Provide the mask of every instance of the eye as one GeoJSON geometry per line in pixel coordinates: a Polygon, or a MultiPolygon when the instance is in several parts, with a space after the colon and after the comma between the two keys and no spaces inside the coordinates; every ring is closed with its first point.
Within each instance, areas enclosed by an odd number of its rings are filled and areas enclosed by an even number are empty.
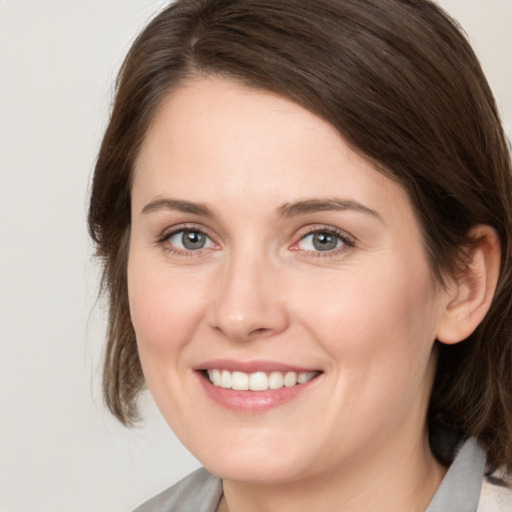
{"type": "Polygon", "coordinates": [[[295,245],[295,249],[303,251],[316,252],[326,252],[333,251],[345,247],[353,247],[355,242],[346,236],[330,230],[322,229],[324,230],[319,230],[311,231],[302,236],[299,242],[295,245]]]}
{"type": "Polygon", "coordinates": [[[175,249],[183,251],[196,251],[207,248],[213,247],[213,242],[205,233],[197,229],[183,229],[173,232],[166,236],[164,241],[175,249]]]}

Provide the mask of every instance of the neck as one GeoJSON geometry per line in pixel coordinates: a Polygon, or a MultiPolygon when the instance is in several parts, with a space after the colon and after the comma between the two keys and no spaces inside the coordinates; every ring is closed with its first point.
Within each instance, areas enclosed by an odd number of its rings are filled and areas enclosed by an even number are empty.
{"type": "Polygon", "coordinates": [[[349,462],[335,471],[282,484],[253,484],[224,480],[224,497],[218,512],[294,512],[316,510],[327,512],[359,512],[363,510],[372,510],[372,512],[421,512],[426,509],[446,473],[446,469],[437,462],[430,451],[426,434],[416,444],[410,445],[399,435],[394,443],[381,453],[376,453],[373,449],[367,450],[367,454],[357,465],[349,462]]]}

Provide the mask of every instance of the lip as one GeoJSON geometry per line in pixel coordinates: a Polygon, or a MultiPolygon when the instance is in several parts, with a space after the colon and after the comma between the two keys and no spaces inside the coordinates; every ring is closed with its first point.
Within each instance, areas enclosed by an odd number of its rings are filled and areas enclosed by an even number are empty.
{"type": "Polygon", "coordinates": [[[267,361],[259,361],[243,362],[227,360],[213,360],[198,365],[194,370],[204,390],[209,398],[225,409],[242,413],[261,413],[285,404],[293,400],[298,399],[316,385],[323,375],[322,371],[318,369],[313,369],[267,361]],[[205,375],[206,370],[221,369],[231,371],[239,371],[250,374],[259,371],[269,372],[278,371],[285,373],[289,371],[300,372],[306,372],[319,371],[318,375],[306,383],[274,390],[260,391],[240,391],[214,386],[205,375]]]}
{"type": "Polygon", "coordinates": [[[217,359],[204,362],[192,368],[197,371],[212,370],[214,369],[225,370],[232,372],[239,371],[244,373],[267,372],[279,371],[284,373],[292,371],[297,373],[302,372],[322,371],[321,369],[296,366],[276,362],[266,361],[260,361],[256,360],[252,361],[237,361],[225,359],[217,359]]]}

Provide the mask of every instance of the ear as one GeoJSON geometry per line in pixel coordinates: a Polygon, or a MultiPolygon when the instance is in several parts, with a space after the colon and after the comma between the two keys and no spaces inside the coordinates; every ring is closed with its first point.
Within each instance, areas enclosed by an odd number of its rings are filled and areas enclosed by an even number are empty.
{"type": "Polygon", "coordinates": [[[468,235],[475,241],[471,247],[466,268],[460,274],[448,287],[446,303],[443,310],[437,332],[437,340],[446,344],[455,344],[467,338],[476,328],[483,319],[490,307],[496,288],[499,276],[501,255],[499,239],[494,229],[486,225],[475,226],[468,235]]]}

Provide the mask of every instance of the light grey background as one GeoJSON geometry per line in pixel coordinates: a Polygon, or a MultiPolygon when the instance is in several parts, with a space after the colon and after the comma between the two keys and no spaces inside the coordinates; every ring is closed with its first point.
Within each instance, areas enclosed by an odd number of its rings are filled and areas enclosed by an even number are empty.
{"type": "MultiPolygon", "coordinates": [[[[104,319],[101,307],[95,305],[98,270],[92,261],[85,225],[87,190],[95,156],[108,114],[114,77],[129,44],[148,19],[167,2],[154,0],[0,0],[0,512],[127,512],[148,497],[180,478],[199,464],[181,447],[160,417],[150,399],[143,399],[144,426],[133,430],[123,429],[103,408],[99,388],[104,319]]],[[[441,0],[441,4],[461,21],[478,53],[495,92],[509,135],[512,131],[512,0],[441,0]]]]}

